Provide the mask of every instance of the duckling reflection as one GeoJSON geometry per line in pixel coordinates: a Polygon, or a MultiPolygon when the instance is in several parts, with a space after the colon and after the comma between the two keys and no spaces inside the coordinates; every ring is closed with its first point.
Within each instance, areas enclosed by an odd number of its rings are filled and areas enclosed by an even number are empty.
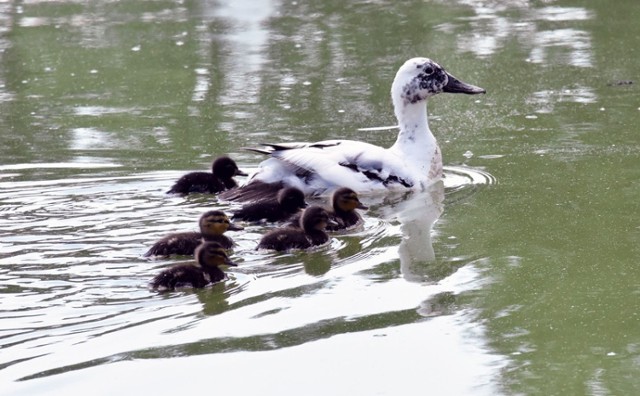
{"type": "Polygon", "coordinates": [[[145,253],[144,257],[155,256],[186,255],[193,255],[195,250],[202,241],[214,241],[220,244],[223,248],[230,249],[234,244],[231,238],[222,234],[229,230],[236,231],[243,230],[243,228],[230,222],[225,213],[219,210],[213,210],[205,213],[201,216],[199,222],[200,232],[185,232],[169,234],[158,241],[145,253]]]}
{"type": "Polygon", "coordinates": [[[410,282],[434,282],[443,278],[441,269],[437,268],[435,253],[432,242],[431,233],[434,224],[443,212],[444,190],[444,185],[442,181],[438,181],[424,191],[408,193],[403,199],[391,204],[382,207],[382,216],[388,220],[398,219],[402,233],[402,238],[398,250],[403,277],[410,282]]]}

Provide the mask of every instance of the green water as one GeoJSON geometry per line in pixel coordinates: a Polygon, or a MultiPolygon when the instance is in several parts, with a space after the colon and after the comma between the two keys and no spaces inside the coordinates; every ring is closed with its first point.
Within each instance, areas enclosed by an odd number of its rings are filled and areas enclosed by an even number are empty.
{"type": "Polygon", "coordinates": [[[640,269],[640,95],[639,2],[559,1],[516,2],[498,1],[355,2],[71,1],[14,2],[0,5],[0,326],[0,382],[12,394],[44,394],[212,391],[245,394],[381,394],[630,395],[640,393],[640,269]],[[160,295],[146,289],[149,278],[176,260],[149,261],[140,257],[155,240],[169,232],[193,228],[200,213],[215,206],[231,212],[234,207],[207,197],[174,198],[163,193],[185,171],[206,169],[215,155],[230,154],[246,170],[254,170],[262,158],[241,148],[263,141],[308,141],[344,137],[389,147],[395,140],[395,130],[361,130],[395,124],[388,90],[398,66],[413,56],[430,56],[459,78],[487,89],[486,96],[440,95],[429,101],[430,126],[439,140],[447,170],[446,188],[418,198],[363,199],[372,206],[360,231],[334,237],[329,247],[310,253],[274,254],[252,250],[266,226],[252,226],[232,236],[238,244],[231,257],[241,264],[226,283],[203,290],[160,295]]]}

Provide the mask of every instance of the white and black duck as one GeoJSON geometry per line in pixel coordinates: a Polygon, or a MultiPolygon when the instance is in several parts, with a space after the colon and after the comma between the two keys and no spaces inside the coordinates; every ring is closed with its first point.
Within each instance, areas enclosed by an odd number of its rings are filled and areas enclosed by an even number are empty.
{"type": "Polygon", "coordinates": [[[428,125],[426,102],[430,97],[443,92],[450,93],[481,94],[487,92],[482,88],[460,81],[435,62],[427,58],[414,58],[405,62],[398,70],[391,88],[391,95],[399,130],[396,142],[388,149],[361,141],[343,140],[329,140],[312,143],[290,143],[268,144],[249,150],[269,155],[269,159],[262,162],[247,184],[226,194],[225,199],[236,200],[250,199],[266,191],[272,191],[283,186],[299,187],[306,195],[319,195],[341,186],[348,187],[360,194],[388,190],[423,190],[434,181],[441,178],[443,166],[440,148],[428,125]]]}

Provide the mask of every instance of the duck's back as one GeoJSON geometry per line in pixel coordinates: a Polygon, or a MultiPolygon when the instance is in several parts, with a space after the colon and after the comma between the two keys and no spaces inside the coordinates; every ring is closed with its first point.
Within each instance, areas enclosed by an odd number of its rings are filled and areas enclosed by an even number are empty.
{"type": "MultiPolygon", "coordinates": [[[[329,217],[334,224],[329,223],[326,227],[326,231],[332,231],[332,232],[344,230],[355,226],[360,223],[362,219],[357,212],[353,211],[347,212],[335,212],[331,211],[333,212],[329,212],[329,217]]],[[[287,226],[295,228],[300,228],[300,222],[301,214],[296,214],[290,218],[287,223],[287,226]]]]}
{"type": "Polygon", "coordinates": [[[241,187],[242,190],[256,182],[271,183],[279,182],[285,185],[299,188],[307,195],[320,195],[333,188],[341,186],[347,186],[358,192],[365,192],[387,190],[395,187],[404,188],[411,187],[413,182],[408,175],[405,160],[389,150],[364,142],[345,140],[329,140],[315,143],[300,143],[273,145],[270,149],[257,151],[272,156],[260,164],[260,169],[247,186],[241,187]]]}
{"type": "Polygon", "coordinates": [[[182,264],[170,268],[162,272],[152,279],[151,283],[151,287],[155,289],[161,288],[174,290],[176,287],[189,286],[196,288],[201,288],[207,285],[209,281],[205,275],[204,271],[199,267],[192,264],[182,264]]]}
{"type": "Polygon", "coordinates": [[[194,193],[217,193],[225,190],[228,188],[214,174],[207,172],[192,172],[181,177],[172,187],[168,192],[169,193],[187,194],[194,193]]]}
{"type": "Polygon", "coordinates": [[[265,220],[269,222],[283,221],[291,217],[292,213],[287,211],[276,201],[266,201],[258,202],[246,205],[234,213],[233,219],[239,219],[247,221],[256,221],[265,220]]]}
{"type": "Polygon", "coordinates": [[[168,235],[158,241],[145,253],[144,257],[155,256],[186,255],[193,255],[195,250],[202,240],[202,235],[197,232],[184,232],[182,233],[176,233],[168,235]]]}
{"type": "Polygon", "coordinates": [[[271,249],[279,251],[284,251],[292,249],[306,249],[312,246],[310,241],[302,230],[288,227],[274,230],[264,235],[261,240],[257,248],[260,249],[271,249]]]}

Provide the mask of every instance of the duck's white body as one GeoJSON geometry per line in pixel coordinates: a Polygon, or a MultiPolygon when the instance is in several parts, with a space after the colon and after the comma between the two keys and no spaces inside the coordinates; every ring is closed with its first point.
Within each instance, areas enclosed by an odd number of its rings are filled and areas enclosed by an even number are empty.
{"type": "Polygon", "coordinates": [[[272,184],[278,183],[299,188],[307,194],[319,195],[338,187],[348,187],[359,193],[401,189],[423,189],[442,177],[442,156],[436,140],[428,125],[426,102],[427,98],[441,92],[476,94],[486,92],[482,89],[457,80],[436,63],[426,58],[413,58],[406,62],[398,71],[392,85],[391,94],[400,131],[394,145],[389,148],[384,148],[360,141],[344,140],[330,140],[312,143],[265,144],[264,148],[251,150],[271,155],[269,159],[262,162],[258,171],[250,178],[247,187],[257,182],[272,184]]]}

